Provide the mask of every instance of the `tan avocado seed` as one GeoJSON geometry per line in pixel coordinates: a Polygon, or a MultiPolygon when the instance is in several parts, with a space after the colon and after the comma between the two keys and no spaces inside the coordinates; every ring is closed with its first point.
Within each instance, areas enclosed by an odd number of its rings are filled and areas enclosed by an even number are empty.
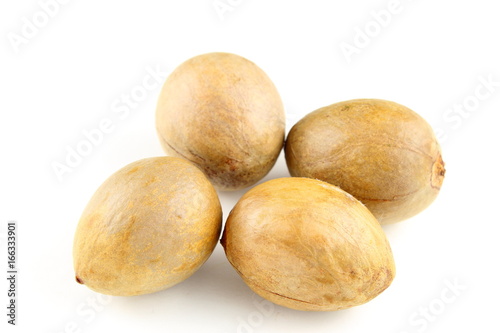
{"type": "Polygon", "coordinates": [[[100,293],[119,296],[139,295],[155,292],[172,286],[184,280],[194,273],[208,258],[216,245],[221,229],[222,212],[217,194],[211,183],[201,171],[186,160],[174,157],[157,157],[140,160],[130,164],[116,172],[103,183],[92,197],[82,215],[75,235],[73,252],[76,281],[100,293]]]}
{"type": "Polygon", "coordinates": [[[390,285],[395,275],[395,265],[389,244],[379,223],[364,205],[349,194],[333,185],[315,179],[290,177],[271,180],[252,188],[238,202],[228,217],[221,242],[225,249],[227,258],[248,286],[259,295],[277,304],[298,310],[319,311],[332,311],[360,305],[374,298],[390,285]]]}
{"type": "Polygon", "coordinates": [[[426,121],[415,112],[399,104],[389,101],[373,99],[359,99],[334,104],[317,110],[307,115],[292,128],[287,138],[285,150],[287,165],[292,176],[316,178],[338,186],[364,203],[382,224],[398,222],[414,216],[430,205],[438,195],[444,178],[445,170],[440,148],[432,129],[426,121]]]}
{"type": "Polygon", "coordinates": [[[168,155],[182,157],[196,164],[209,178],[216,188],[223,190],[235,190],[247,187],[262,179],[272,168],[283,146],[285,133],[285,115],[281,99],[273,83],[263,71],[251,61],[237,55],[226,53],[208,53],[191,58],[176,68],[166,81],[163,87],[157,104],[156,117],[156,128],[163,148],[168,155]]]}

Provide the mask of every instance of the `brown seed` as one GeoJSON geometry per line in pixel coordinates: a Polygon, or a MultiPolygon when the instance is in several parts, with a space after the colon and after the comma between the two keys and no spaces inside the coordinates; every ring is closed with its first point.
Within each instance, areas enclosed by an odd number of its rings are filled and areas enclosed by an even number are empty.
{"type": "Polygon", "coordinates": [[[285,115],[280,97],[273,83],[263,71],[251,61],[233,54],[223,53],[210,53],[197,56],[188,60],[175,69],[165,82],[157,104],[156,117],[156,128],[163,148],[168,155],[186,158],[198,166],[219,190],[235,190],[247,187],[257,182],[267,174],[274,164],[283,146],[285,131],[285,115]]]}
{"type": "Polygon", "coordinates": [[[317,110],[307,115],[294,126],[288,135],[285,150],[287,165],[292,176],[316,178],[338,186],[351,194],[364,203],[382,224],[398,222],[414,216],[430,205],[438,195],[445,173],[440,147],[429,124],[415,112],[399,104],[388,101],[372,99],[358,99],[334,104],[317,110]]]}
{"type": "Polygon", "coordinates": [[[374,298],[390,285],[395,275],[395,268],[391,249],[381,226],[367,208],[349,194],[330,184],[314,179],[289,177],[271,180],[253,188],[241,198],[228,217],[221,242],[225,249],[228,260],[251,289],[261,296],[277,304],[298,310],[319,311],[329,311],[343,309],[362,304],[374,298]]]}
{"type": "Polygon", "coordinates": [[[73,252],[76,281],[100,293],[119,296],[137,295],[155,292],[177,284],[192,275],[209,257],[217,243],[221,228],[222,211],[216,191],[202,172],[186,160],[173,157],[156,157],[137,161],[121,169],[108,178],[99,188],[93,196],[82,214],[75,236],[73,252]]]}

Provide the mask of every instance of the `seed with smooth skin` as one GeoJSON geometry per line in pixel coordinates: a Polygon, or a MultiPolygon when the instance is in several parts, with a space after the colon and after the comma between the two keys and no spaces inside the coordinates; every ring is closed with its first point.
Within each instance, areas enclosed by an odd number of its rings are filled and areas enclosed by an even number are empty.
{"type": "Polygon", "coordinates": [[[76,281],[100,293],[118,296],[127,296],[151,293],[170,287],[184,280],[194,273],[209,257],[218,241],[221,229],[222,212],[217,194],[211,183],[199,169],[184,159],[173,157],[155,157],[137,161],[126,166],[115,173],[102,184],[93,196],[81,216],[74,239],[73,255],[76,281]]]}
{"type": "Polygon", "coordinates": [[[334,104],[317,110],[307,115],[293,126],[286,140],[285,153],[287,163],[291,176],[319,179],[338,186],[364,203],[382,224],[387,224],[402,221],[416,215],[430,205],[438,195],[444,178],[445,170],[440,148],[432,129],[424,119],[413,111],[399,104],[389,101],[373,99],[357,99],[334,104]]]}
{"type": "Polygon", "coordinates": [[[241,198],[228,217],[221,242],[224,247],[228,260],[251,289],[261,296],[277,304],[298,310],[317,311],[332,311],[360,305],[376,297],[390,285],[395,275],[394,261],[388,241],[379,223],[364,205],[349,194],[330,184],[315,179],[287,177],[268,181],[253,188],[241,198]]]}
{"type": "Polygon", "coordinates": [[[254,184],[264,177],[274,165],[283,146],[285,134],[285,114],[281,99],[276,88],[265,72],[252,62],[238,55],[218,52],[199,55],[188,60],[177,67],[167,79],[163,87],[157,104],[156,115],[156,128],[163,149],[169,155],[185,158],[198,166],[219,190],[239,190],[254,184]]]}

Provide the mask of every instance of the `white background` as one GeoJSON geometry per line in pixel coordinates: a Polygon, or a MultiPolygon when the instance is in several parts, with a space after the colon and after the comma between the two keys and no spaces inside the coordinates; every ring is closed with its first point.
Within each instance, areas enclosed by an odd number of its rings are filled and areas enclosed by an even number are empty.
{"type": "MultiPolygon", "coordinates": [[[[13,35],[22,36],[25,19],[43,25],[40,3],[32,1],[3,1],[0,7],[0,93],[1,192],[0,205],[2,268],[6,266],[5,233],[7,220],[18,220],[19,240],[18,327],[6,325],[7,284],[4,277],[0,286],[1,330],[25,332],[329,332],[498,332],[499,268],[498,211],[500,120],[500,54],[498,9],[491,0],[459,1],[401,0],[397,13],[381,28],[370,13],[386,9],[391,1],[307,1],[221,0],[234,5],[220,17],[211,0],[189,1],[144,0],[67,1],[39,30],[14,47],[13,35]],[[160,293],[127,298],[104,298],[75,282],[71,254],[73,235],[82,210],[98,186],[113,172],[137,159],[163,154],[154,128],[154,110],[160,87],[152,90],[128,114],[112,112],[122,96],[139,89],[149,69],[159,68],[167,74],[188,57],[211,51],[233,52],[248,58],[265,70],[279,89],[288,115],[288,128],[308,112],[333,103],[354,98],[380,98],[396,101],[420,113],[440,134],[447,171],[441,194],[429,209],[408,221],[385,227],[397,264],[397,275],[391,287],[373,301],[359,307],[332,313],[307,313],[270,305],[252,293],[228,264],[220,244],[201,270],[184,282],[160,293]],[[60,181],[53,170],[53,162],[65,163],[68,147],[73,149],[85,139],[83,132],[97,128],[104,118],[113,121],[113,129],[60,181]],[[357,36],[358,52],[348,59],[341,50],[342,43],[353,44],[357,36]],[[365,28],[371,29],[368,42],[357,35],[365,28]],[[452,107],[466,103],[469,110],[458,114],[452,107]],[[480,80],[489,78],[497,83],[488,89],[480,80]],[[449,284],[459,284],[458,290],[449,290],[449,284]],[[475,97],[476,89],[483,94],[480,100],[475,97]]],[[[220,194],[225,217],[244,191],[220,194]]],[[[282,154],[276,166],[265,179],[288,176],[282,154]]]]}

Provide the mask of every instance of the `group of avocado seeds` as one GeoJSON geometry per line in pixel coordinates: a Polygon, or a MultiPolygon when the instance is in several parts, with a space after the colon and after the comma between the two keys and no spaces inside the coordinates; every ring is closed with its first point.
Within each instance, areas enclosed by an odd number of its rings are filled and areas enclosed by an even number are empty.
{"type": "Polygon", "coordinates": [[[311,311],[332,311],[360,305],[376,297],[390,285],[395,275],[395,265],[390,246],[381,225],[398,222],[410,218],[428,207],[438,195],[445,173],[440,147],[429,124],[415,112],[397,103],[375,99],[358,99],[333,104],[311,112],[293,126],[285,141],[285,112],[278,91],[267,75],[251,61],[237,55],[225,53],[208,53],[189,59],[176,68],[167,79],[161,91],[156,110],[156,128],[162,147],[169,156],[147,158],[131,163],[110,176],[96,191],[81,216],[74,240],[73,256],[77,282],[103,294],[122,296],[141,295],[166,289],[188,278],[208,259],[220,238],[223,214],[217,191],[239,190],[254,185],[272,169],[284,145],[287,166],[292,177],[273,179],[253,187],[242,196],[227,218],[221,240],[228,260],[249,287],[265,299],[292,309],[311,311]]]}

